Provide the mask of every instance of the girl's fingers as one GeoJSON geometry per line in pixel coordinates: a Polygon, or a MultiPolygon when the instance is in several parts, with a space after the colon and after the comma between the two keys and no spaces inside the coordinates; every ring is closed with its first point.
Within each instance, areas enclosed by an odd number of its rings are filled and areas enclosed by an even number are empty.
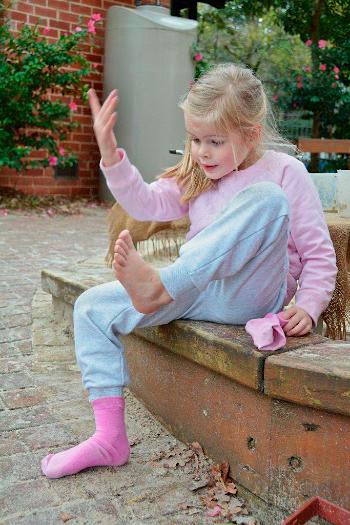
{"type": "Polygon", "coordinates": [[[291,318],[290,318],[288,322],[284,327],[284,331],[286,334],[295,327],[299,323],[300,319],[297,315],[296,315],[291,318]]]}
{"type": "Polygon", "coordinates": [[[90,89],[88,92],[88,98],[91,111],[94,122],[95,121],[99,112],[101,107],[97,96],[94,90],[90,89]]]}
{"type": "Polygon", "coordinates": [[[306,334],[308,332],[304,330],[308,329],[307,328],[307,321],[306,319],[302,319],[294,328],[286,332],[286,335],[289,336],[294,336],[303,335],[304,331],[305,331],[306,334]]]}
{"type": "Polygon", "coordinates": [[[115,97],[111,97],[110,99],[106,99],[106,100],[99,113],[97,121],[97,125],[104,127],[106,126],[108,121],[110,120],[111,116],[115,111],[117,103],[117,98],[115,97]]]}
{"type": "Polygon", "coordinates": [[[104,130],[106,134],[109,134],[113,129],[116,123],[117,119],[117,113],[115,112],[114,111],[105,125],[105,126],[104,130]]]}
{"type": "Polygon", "coordinates": [[[95,91],[91,88],[88,93],[89,101],[94,123],[98,117],[102,122],[104,118],[107,111],[116,104],[118,97],[118,90],[112,90],[103,104],[102,108],[95,91]]]}
{"type": "Polygon", "coordinates": [[[298,335],[302,336],[305,335],[311,331],[311,328],[307,327],[298,335]]]}

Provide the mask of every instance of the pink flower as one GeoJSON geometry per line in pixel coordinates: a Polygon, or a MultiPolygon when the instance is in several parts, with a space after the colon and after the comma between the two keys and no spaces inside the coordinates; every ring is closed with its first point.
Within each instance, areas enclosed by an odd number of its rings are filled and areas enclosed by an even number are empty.
{"type": "Polygon", "coordinates": [[[341,71],[340,70],[339,67],[335,66],[333,69],[334,73],[337,74],[341,71]]]}
{"type": "Polygon", "coordinates": [[[48,160],[49,160],[49,165],[52,166],[56,166],[58,162],[58,158],[55,156],[50,156],[48,160]]]}
{"type": "Polygon", "coordinates": [[[300,82],[302,81],[302,76],[297,76],[297,81],[300,82]]]}
{"type": "Polygon", "coordinates": [[[318,42],[318,47],[321,49],[325,48],[327,44],[327,41],[322,39],[321,38],[318,42]]]}
{"type": "Polygon", "coordinates": [[[203,59],[203,55],[201,53],[197,53],[196,55],[195,53],[194,60],[198,62],[202,60],[203,59]]]}
{"type": "Polygon", "coordinates": [[[298,82],[297,84],[297,88],[300,89],[304,88],[303,87],[303,86],[302,82],[298,82]]]}
{"type": "Polygon", "coordinates": [[[74,31],[76,32],[80,32],[84,30],[79,26],[76,26],[74,31]]]}
{"type": "Polygon", "coordinates": [[[96,22],[101,20],[102,18],[101,14],[95,13],[96,14],[92,14],[91,19],[92,20],[96,22]]]}
{"type": "Polygon", "coordinates": [[[309,39],[305,42],[306,46],[311,46],[312,45],[312,41],[313,40],[309,39]]]}
{"type": "Polygon", "coordinates": [[[77,105],[75,102],[70,102],[68,105],[68,106],[71,110],[72,111],[76,111],[78,106],[77,105]]]}
{"type": "Polygon", "coordinates": [[[43,34],[46,35],[50,33],[50,28],[46,26],[43,30],[43,34]]]}
{"type": "Polygon", "coordinates": [[[99,67],[100,64],[96,63],[94,63],[92,64],[95,69],[99,67]]]}
{"type": "Polygon", "coordinates": [[[311,67],[309,66],[305,66],[304,69],[304,71],[308,73],[311,72],[311,67]]]}
{"type": "Polygon", "coordinates": [[[337,83],[335,82],[334,81],[331,85],[332,88],[336,88],[337,87],[337,83]]]}
{"type": "Polygon", "coordinates": [[[87,26],[88,28],[88,32],[94,34],[96,33],[95,24],[94,20],[90,19],[88,22],[87,26]]]}
{"type": "Polygon", "coordinates": [[[59,150],[59,154],[62,156],[66,155],[65,154],[65,149],[62,147],[60,147],[59,150]]]}
{"type": "Polygon", "coordinates": [[[339,75],[335,75],[334,79],[335,78],[337,80],[339,80],[339,75]]]}
{"type": "Polygon", "coordinates": [[[327,69],[327,65],[325,64],[320,64],[320,70],[322,71],[326,71],[327,69]]]}
{"type": "Polygon", "coordinates": [[[273,95],[273,97],[272,97],[275,102],[277,102],[279,97],[278,95],[273,95]]]}

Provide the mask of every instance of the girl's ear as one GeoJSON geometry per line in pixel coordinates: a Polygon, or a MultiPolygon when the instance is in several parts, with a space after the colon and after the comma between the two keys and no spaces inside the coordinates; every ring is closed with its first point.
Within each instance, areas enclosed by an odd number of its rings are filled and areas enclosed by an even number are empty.
{"type": "Polygon", "coordinates": [[[248,135],[248,139],[250,142],[257,143],[260,141],[261,137],[262,129],[262,125],[260,124],[256,124],[249,130],[248,135]]]}

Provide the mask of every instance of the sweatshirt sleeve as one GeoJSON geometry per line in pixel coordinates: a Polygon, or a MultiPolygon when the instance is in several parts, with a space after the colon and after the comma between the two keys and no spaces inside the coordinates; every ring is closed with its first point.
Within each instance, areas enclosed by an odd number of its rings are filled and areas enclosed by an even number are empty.
{"type": "Polygon", "coordinates": [[[129,214],[138,221],[167,221],[179,219],[188,213],[188,204],[181,203],[181,192],[177,183],[173,178],[161,178],[149,184],[144,181],[137,168],[130,163],[126,153],[123,149],[117,149],[122,158],[119,162],[112,166],[106,167],[100,161],[100,168],[105,177],[107,185],[116,200],[124,209],[129,214]]]}
{"type": "Polygon", "coordinates": [[[305,310],[311,317],[315,326],[320,315],[324,311],[331,299],[335,286],[337,271],[335,251],[328,230],[318,193],[307,170],[302,162],[293,158],[291,162],[285,167],[282,184],[283,189],[287,195],[290,206],[290,233],[298,253],[302,267],[299,279],[299,287],[296,293],[296,304],[305,310]]]}

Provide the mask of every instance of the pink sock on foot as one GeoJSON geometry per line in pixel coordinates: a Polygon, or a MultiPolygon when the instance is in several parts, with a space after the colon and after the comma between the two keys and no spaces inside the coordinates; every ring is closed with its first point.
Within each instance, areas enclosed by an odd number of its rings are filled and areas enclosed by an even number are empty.
{"type": "Polygon", "coordinates": [[[59,478],[68,475],[74,474],[88,467],[101,466],[119,466],[127,462],[129,455],[129,445],[126,432],[124,420],[124,409],[125,403],[123,397],[104,397],[96,399],[91,402],[95,414],[96,430],[94,435],[87,440],[74,447],[62,452],[55,454],[50,454],[43,459],[41,463],[41,467],[44,474],[50,478],[59,478]]]}

